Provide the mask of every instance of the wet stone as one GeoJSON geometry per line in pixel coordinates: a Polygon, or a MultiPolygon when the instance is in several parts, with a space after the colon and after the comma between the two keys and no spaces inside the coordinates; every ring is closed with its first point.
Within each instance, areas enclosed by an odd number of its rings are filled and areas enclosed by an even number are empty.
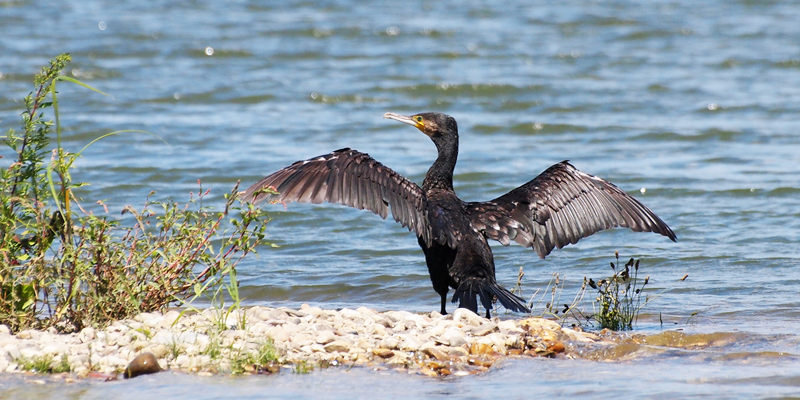
{"type": "Polygon", "coordinates": [[[430,356],[440,361],[449,361],[451,357],[444,352],[434,347],[432,348],[427,348],[423,351],[430,356]]]}
{"type": "Polygon", "coordinates": [[[380,357],[385,359],[393,357],[395,354],[392,350],[380,348],[379,349],[375,349],[373,350],[373,354],[380,357]]]}
{"type": "Polygon", "coordinates": [[[142,375],[151,374],[159,372],[162,370],[160,367],[154,354],[150,353],[142,353],[131,361],[126,368],[123,375],[125,379],[133,378],[142,375]]]}

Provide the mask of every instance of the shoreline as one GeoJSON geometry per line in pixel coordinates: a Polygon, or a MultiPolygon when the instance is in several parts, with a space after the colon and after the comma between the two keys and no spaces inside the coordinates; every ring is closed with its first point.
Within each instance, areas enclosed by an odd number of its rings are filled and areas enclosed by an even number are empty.
{"type": "Polygon", "coordinates": [[[327,310],[303,304],[299,309],[256,306],[234,310],[207,309],[197,312],[142,313],[133,318],[114,322],[103,330],[88,327],[77,333],[59,334],[53,328],[48,331],[25,330],[11,336],[7,327],[0,324],[0,372],[24,372],[34,365],[49,361],[53,371],[69,372],[81,379],[98,373],[110,379],[116,379],[139,354],[152,353],[160,368],[204,375],[227,373],[274,373],[289,367],[302,374],[317,367],[336,366],[365,366],[377,369],[394,369],[430,376],[467,375],[485,372],[497,361],[507,356],[576,358],[581,348],[616,344],[595,334],[560,327],[558,323],[543,318],[487,319],[461,307],[445,317],[436,312],[417,314],[405,311],[376,311],[362,307],[355,309],[327,310]]]}

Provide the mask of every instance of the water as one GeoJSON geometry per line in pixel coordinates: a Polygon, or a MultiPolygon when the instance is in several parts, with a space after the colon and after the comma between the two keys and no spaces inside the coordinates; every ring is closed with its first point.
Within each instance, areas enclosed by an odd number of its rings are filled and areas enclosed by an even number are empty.
{"type": "MultiPolygon", "coordinates": [[[[647,308],[638,330],[652,335],[665,329],[745,334],[739,343],[698,351],[655,353],[620,362],[511,360],[484,376],[439,380],[360,370],[239,379],[190,377],[174,373],[120,384],[81,383],[69,392],[73,398],[93,398],[109,390],[123,396],[170,393],[184,398],[236,392],[244,397],[306,395],[347,396],[351,388],[393,385],[387,397],[405,397],[410,387],[419,396],[526,397],[533,388],[544,394],[634,397],[776,397],[800,394],[799,300],[800,182],[797,177],[800,89],[800,7],[771,1],[563,2],[558,4],[510,1],[501,6],[476,1],[455,6],[433,2],[363,4],[349,0],[322,2],[288,1],[270,6],[248,1],[130,4],[110,4],[86,0],[48,8],[22,2],[0,2],[0,116],[2,129],[17,128],[22,97],[29,92],[32,74],[59,52],[73,53],[69,74],[112,95],[107,98],[66,83],[59,86],[66,147],[76,150],[103,133],[126,128],[152,131],[170,144],[137,133],[103,140],[86,150],[74,177],[93,183],[80,193],[87,205],[104,198],[115,217],[125,204],[140,205],[152,189],[162,198],[186,199],[200,178],[217,201],[240,178],[246,185],[294,161],[348,146],[363,151],[418,183],[436,155],[432,143],[412,128],[380,118],[386,112],[442,111],[457,118],[461,132],[461,150],[455,178],[457,191],[466,201],[491,199],[525,182],[555,162],[568,159],[581,170],[604,177],[641,199],[670,225],[680,237],[676,244],[656,235],[617,230],[601,233],[539,260],[531,250],[494,245],[499,282],[512,287],[521,266],[526,272],[522,287],[529,294],[546,285],[554,272],[566,277],[565,296],[571,296],[584,276],[604,277],[614,252],[639,258],[655,292],[669,286],[685,274],[691,275],[647,308]]],[[[242,291],[249,304],[296,307],[305,302],[323,307],[367,307],[425,312],[439,308],[414,237],[403,228],[366,212],[333,206],[271,206],[270,239],[281,246],[241,265],[242,291]]],[[[44,398],[62,383],[29,386],[13,380],[2,384],[12,393],[22,387],[44,398]]],[[[355,397],[371,396],[369,389],[357,389],[355,397]]]]}

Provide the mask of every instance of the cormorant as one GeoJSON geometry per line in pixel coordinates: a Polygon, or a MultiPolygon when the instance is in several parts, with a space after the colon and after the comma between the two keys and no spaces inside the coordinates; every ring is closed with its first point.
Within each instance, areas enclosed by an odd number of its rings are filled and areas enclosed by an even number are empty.
{"type": "Polygon", "coordinates": [[[525,247],[532,247],[542,259],[556,247],[561,248],[601,230],[621,226],[640,232],[656,232],[676,242],[676,235],[664,222],[643,204],[603,179],[579,171],[566,161],[553,165],[531,181],[493,200],[482,202],[465,202],[458,198],[453,187],[453,175],[458,153],[458,130],[455,118],[441,113],[430,112],[406,116],[389,112],[383,117],[412,125],[431,138],[438,150],[438,157],[428,171],[421,187],[365,154],[348,148],[295,163],[264,178],[246,190],[243,199],[256,203],[260,201],[321,203],[326,201],[372,211],[385,219],[390,209],[395,220],[415,233],[425,256],[434,290],[441,296],[441,313],[446,314],[446,296],[450,287],[456,290],[451,302],[477,313],[477,296],[489,317],[494,296],[505,308],[519,312],[530,312],[523,300],[498,284],[495,278],[495,264],[487,239],[494,239],[507,246],[512,239],[525,247]],[[272,195],[266,188],[279,192],[272,195]]]}

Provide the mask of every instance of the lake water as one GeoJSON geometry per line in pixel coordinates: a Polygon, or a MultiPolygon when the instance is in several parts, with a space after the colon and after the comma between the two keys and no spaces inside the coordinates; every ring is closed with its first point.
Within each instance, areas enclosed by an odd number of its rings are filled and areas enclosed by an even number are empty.
{"type": "MultiPolygon", "coordinates": [[[[411,127],[381,119],[384,112],[444,111],[459,120],[461,148],[455,179],[457,193],[468,201],[491,199],[525,182],[555,162],[568,159],[580,170],[606,178],[642,200],[676,231],[678,244],[656,235],[617,230],[600,233],[539,260],[532,250],[494,245],[498,281],[513,287],[520,267],[524,267],[523,291],[527,296],[546,286],[554,272],[565,278],[564,297],[573,296],[584,277],[605,277],[614,252],[642,259],[643,273],[651,276],[652,295],[690,274],[645,309],[636,332],[650,334],[677,328],[686,333],[739,333],[737,342],[700,350],[649,352],[621,361],[509,360],[482,376],[439,380],[388,372],[334,369],[301,376],[206,378],[169,373],[127,382],[29,385],[5,376],[0,385],[12,397],[128,398],[155,395],[182,398],[244,397],[374,397],[378,386],[383,397],[529,397],[533,394],[590,397],[800,397],[800,174],[800,7],[790,2],[757,1],[551,2],[507,1],[503,5],[473,1],[455,4],[427,1],[365,3],[349,0],[314,2],[289,0],[271,6],[251,1],[114,3],[87,0],[50,6],[14,1],[0,2],[0,129],[16,128],[33,73],[61,51],[74,55],[68,74],[112,95],[107,98],[70,84],[59,85],[66,146],[76,151],[100,134],[125,128],[152,131],[170,144],[140,133],[105,139],[86,150],[74,178],[92,183],[80,193],[86,205],[103,198],[115,218],[125,204],[141,205],[151,189],[161,198],[187,199],[199,178],[217,201],[241,178],[244,186],[294,161],[348,147],[363,151],[418,183],[437,154],[431,142],[411,127]]],[[[403,228],[369,213],[339,206],[290,204],[287,210],[272,205],[269,238],[281,248],[265,250],[239,267],[246,304],[298,307],[302,302],[326,308],[363,306],[424,312],[439,309],[415,238],[403,228]]]]}

